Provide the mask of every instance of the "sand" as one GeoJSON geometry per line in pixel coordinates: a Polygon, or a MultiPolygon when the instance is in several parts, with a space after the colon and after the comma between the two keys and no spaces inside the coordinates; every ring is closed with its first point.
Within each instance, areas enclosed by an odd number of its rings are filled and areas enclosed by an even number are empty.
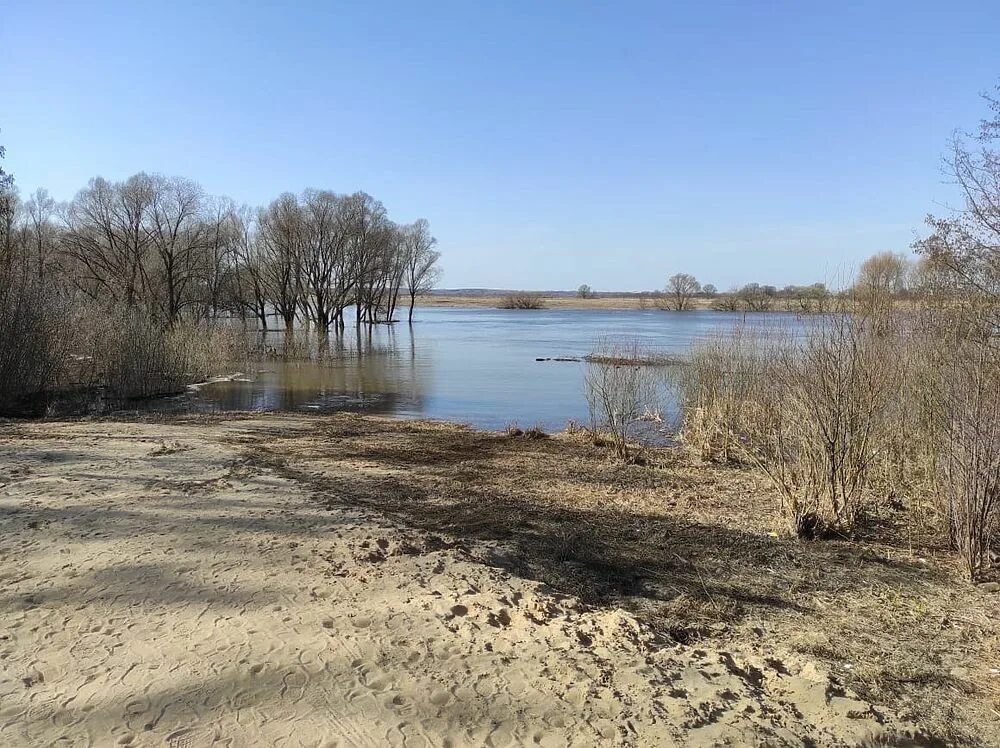
{"type": "Polygon", "coordinates": [[[239,442],[270,428],[298,429],[296,418],[261,418],[196,425],[98,422],[41,423],[0,428],[0,745],[250,746],[485,745],[827,745],[905,744],[916,728],[839,688],[815,663],[792,654],[760,658],[659,640],[622,609],[588,607],[573,597],[491,565],[491,545],[394,525],[374,511],[325,505],[303,487],[244,457],[239,442]]]}

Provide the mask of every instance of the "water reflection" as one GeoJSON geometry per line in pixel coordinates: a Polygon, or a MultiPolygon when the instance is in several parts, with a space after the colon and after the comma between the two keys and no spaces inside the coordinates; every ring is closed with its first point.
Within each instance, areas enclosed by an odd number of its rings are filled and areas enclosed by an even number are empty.
{"type": "Polygon", "coordinates": [[[223,381],[205,385],[182,400],[186,406],[203,411],[246,410],[255,411],[362,411],[381,414],[420,414],[423,410],[426,389],[433,381],[431,359],[417,357],[416,338],[408,329],[404,346],[399,345],[399,336],[394,326],[376,326],[321,336],[308,330],[258,332],[257,346],[263,356],[252,364],[251,381],[223,381]]]}
{"type": "MultiPolygon", "coordinates": [[[[414,323],[354,328],[322,337],[308,330],[266,332],[259,339],[261,354],[248,381],[219,382],[154,406],[160,409],[210,411],[239,410],[264,411],[357,411],[398,416],[445,419],[497,430],[510,422],[553,430],[563,428],[568,420],[586,422],[588,415],[583,389],[583,364],[577,361],[539,361],[535,359],[578,358],[590,353],[596,340],[606,335],[628,335],[642,340],[653,352],[681,356],[695,340],[744,322],[743,315],[708,312],[671,313],[658,311],[572,310],[515,311],[443,308],[419,310],[414,323]]],[[[793,315],[772,314],[745,320],[750,324],[787,328],[800,324],[793,315]]],[[[675,404],[666,402],[666,417],[676,416],[675,404]]]]}

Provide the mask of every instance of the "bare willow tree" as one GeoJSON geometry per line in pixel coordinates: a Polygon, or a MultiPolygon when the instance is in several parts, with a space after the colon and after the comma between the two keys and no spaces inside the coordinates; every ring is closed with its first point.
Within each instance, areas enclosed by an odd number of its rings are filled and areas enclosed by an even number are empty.
{"type": "Polygon", "coordinates": [[[62,243],[65,253],[74,263],[73,281],[79,289],[96,300],[133,305],[152,296],[149,275],[153,238],[149,225],[149,215],[154,201],[154,182],[147,174],[138,174],[121,183],[113,183],[101,178],[94,178],[70,203],[66,216],[67,226],[62,243]]]}
{"type": "Polygon", "coordinates": [[[350,275],[350,226],[345,199],[329,191],[306,190],[303,197],[305,239],[303,243],[302,268],[304,289],[303,304],[309,316],[321,330],[327,330],[333,322],[342,322],[343,311],[348,302],[353,285],[350,275]]]}
{"type": "Polygon", "coordinates": [[[429,222],[425,219],[420,219],[414,223],[402,228],[404,267],[403,285],[407,288],[410,300],[408,319],[412,323],[414,305],[417,296],[430,291],[436,283],[440,275],[438,264],[440,253],[433,249],[438,240],[430,234],[429,222]]]}
{"type": "Polygon", "coordinates": [[[777,290],[770,286],[762,285],[758,283],[748,283],[732,293],[737,301],[737,309],[746,312],[766,312],[772,308],[777,290]]]}
{"type": "Polygon", "coordinates": [[[283,321],[287,331],[294,328],[302,296],[301,260],[305,235],[303,213],[296,196],[285,192],[261,212],[258,220],[262,259],[262,268],[269,292],[269,300],[283,321]]]}
{"type": "Polygon", "coordinates": [[[231,301],[243,317],[249,312],[256,318],[261,330],[268,330],[268,311],[269,297],[264,255],[261,251],[262,247],[257,230],[258,212],[245,205],[231,211],[226,217],[233,239],[233,269],[230,290],[231,301]]]}
{"type": "Polygon", "coordinates": [[[59,228],[56,223],[56,204],[46,189],[38,188],[24,204],[26,240],[30,248],[31,261],[39,280],[52,275],[58,255],[59,228]]]}
{"type": "Polygon", "coordinates": [[[158,261],[153,281],[159,288],[154,291],[154,297],[160,300],[162,318],[170,325],[177,322],[185,308],[199,300],[192,292],[194,286],[208,276],[209,269],[205,252],[210,246],[211,234],[205,212],[205,198],[200,186],[187,179],[156,176],[151,178],[151,196],[149,230],[153,250],[158,261]]]}
{"type": "Polygon", "coordinates": [[[895,301],[906,289],[911,273],[911,263],[907,257],[898,253],[884,252],[872,256],[863,262],[859,270],[852,294],[864,312],[876,315],[882,315],[891,310],[895,301]],[[878,304],[885,308],[874,308],[878,304]]]}
{"type": "Polygon", "coordinates": [[[685,311],[691,308],[695,295],[701,291],[701,285],[694,276],[686,273],[677,273],[668,279],[665,291],[667,295],[668,306],[676,311],[685,311]]]}
{"type": "Polygon", "coordinates": [[[372,323],[382,320],[392,321],[405,273],[405,253],[401,228],[387,219],[379,228],[375,234],[376,256],[368,277],[359,279],[365,289],[365,307],[364,316],[367,322],[372,323]]]}
{"type": "Polygon", "coordinates": [[[370,319],[373,313],[371,306],[373,299],[373,278],[377,270],[386,239],[388,221],[385,209],[381,202],[364,192],[350,194],[346,199],[347,220],[351,239],[351,271],[355,280],[354,289],[354,298],[356,309],[356,323],[360,324],[365,319],[370,319]]]}
{"type": "Polygon", "coordinates": [[[225,312],[242,312],[236,276],[238,266],[237,253],[240,240],[240,226],[236,219],[237,207],[231,199],[224,197],[208,197],[205,203],[205,239],[203,253],[203,266],[202,293],[197,294],[196,301],[202,317],[213,320],[225,312]]]}
{"type": "Polygon", "coordinates": [[[933,319],[936,348],[947,351],[940,390],[946,507],[950,540],[965,559],[970,577],[980,575],[988,564],[990,545],[1000,526],[1000,328],[1000,153],[995,146],[1000,139],[1000,86],[996,94],[984,96],[992,113],[976,133],[955,135],[944,169],[960,190],[964,204],[947,217],[928,217],[931,234],[916,244],[916,250],[924,256],[923,278],[940,289],[935,297],[944,299],[933,319]]]}

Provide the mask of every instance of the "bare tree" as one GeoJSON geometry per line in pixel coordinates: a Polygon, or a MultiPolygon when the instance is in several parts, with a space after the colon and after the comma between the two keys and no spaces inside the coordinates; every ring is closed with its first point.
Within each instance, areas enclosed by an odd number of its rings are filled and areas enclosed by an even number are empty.
{"type": "Polygon", "coordinates": [[[302,268],[304,292],[304,304],[310,317],[322,331],[327,330],[333,321],[339,321],[353,283],[349,278],[350,260],[349,250],[350,236],[344,199],[329,191],[307,190],[303,196],[304,220],[304,236],[302,259],[302,268]]]}
{"type": "Polygon", "coordinates": [[[853,291],[854,298],[860,304],[863,311],[874,314],[884,314],[891,310],[895,299],[904,292],[910,272],[910,262],[904,255],[888,252],[884,252],[873,256],[862,262],[853,291]]]}
{"type": "MultiPolygon", "coordinates": [[[[6,172],[0,166],[0,271],[6,270],[13,261],[14,249],[14,223],[18,199],[16,188],[13,175],[6,172]]],[[[0,159],[4,158],[6,152],[4,147],[0,145],[0,159]]]]}
{"type": "Polygon", "coordinates": [[[234,265],[232,291],[235,303],[244,314],[251,310],[263,331],[268,329],[267,317],[269,298],[264,257],[260,250],[262,246],[257,229],[258,212],[245,205],[232,211],[227,217],[233,236],[233,259],[234,265]]]}
{"type": "Polygon", "coordinates": [[[934,349],[947,352],[941,359],[947,363],[940,386],[941,441],[945,462],[946,513],[950,540],[965,560],[970,578],[980,575],[989,564],[989,549],[1000,527],[1000,319],[1000,153],[995,146],[1000,137],[1000,97],[987,95],[986,100],[992,114],[974,135],[956,135],[945,163],[946,174],[959,186],[964,204],[946,217],[928,217],[931,234],[914,246],[924,259],[919,270],[924,292],[931,297],[934,313],[932,317],[934,349]]]}
{"type": "Polygon", "coordinates": [[[55,224],[56,204],[45,189],[38,188],[25,203],[27,237],[30,244],[33,262],[38,278],[42,279],[51,271],[58,249],[58,228],[55,224]]]}
{"type": "Polygon", "coordinates": [[[684,311],[690,309],[694,296],[701,291],[701,286],[694,276],[684,273],[677,273],[669,278],[667,282],[666,291],[669,301],[669,306],[676,311],[684,311]]]}
{"type": "Polygon", "coordinates": [[[185,179],[156,176],[151,179],[152,197],[150,209],[149,232],[154,252],[159,261],[155,281],[159,287],[155,293],[160,302],[163,317],[169,325],[179,321],[183,309],[198,301],[191,288],[209,274],[204,252],[210,245],[210,234],[205,214],[204,194],[199,185],[185,179]]]}
{"type": "Polygon", "coordinates": [[[304,230],[302,212],[296,196],[289,192],[280,196],[261,212],[258,220],[260,247],[262,254],[262,268],[270,301],[284,322],[286,331],[294,327],[301,300],[302,287],[300,263],[304,238],[304,230]]]}
{"type": "Polygon", "coordinates": [[[583,284],[578,287],[577,292],[578,298],[585,299],[591,298],[593,294],[592,288],[588,284],[583,284]]]}
{"type": "Polygon", "coordinates": [[[67,213],[67,230],[62,242],[65,253],[73,260],[77,271],[73,280],[78,288],[96,300],[134,305],[150,298],[149,262],[153,239],[149,226],[149,218],[154,198],[153,179],[141,172],[122,183],[113,183],[101,178],[94,178],[70,203],[67,213]]]}
{"type": "Polygon", "coordinates": [[[440,269],[437,264],[441,254],[433,249],[437,240],[430,235],[429,224],[424,218],[419,220],[403,229],[405,262],[403,283],[408,290],[410,299],[408,320],[412,323],[413,311],[416,297],[431,290],[440,276],[440,269]]]}
{"type": "Polygon", "coordinates": [[[372,320],[374,313],[372,309],[374,280],[385,240],[387,218],[385,209],[381,202],[364,192],[358,192],[346,197],[347,223],[351,239],[351,271],[354,278],[354,297],[356,309],[356,323],[360,325],[363,319],[372,320]]]}
{"type": "Polygon", "coordinates": [[[204,316],[213,319],[218,317],[223,308],[236,312],[239,306],[236,276],[238,267],[237,254],[240,227],[235,219],[236,207],[231,199],[223,197],[207,198],[205,207],[206,235],[203,252],[204,292],[198,300],[204,310],[204,316]]]}
{"type": "Polygon", "coordinates": [[[774,299],[773,289],[769,290],[769,287],[761,285],[757,283],[751,283],[745,285],[735,292],[735,296],[745,312],[765,312],[771,309],[774,299]]]}

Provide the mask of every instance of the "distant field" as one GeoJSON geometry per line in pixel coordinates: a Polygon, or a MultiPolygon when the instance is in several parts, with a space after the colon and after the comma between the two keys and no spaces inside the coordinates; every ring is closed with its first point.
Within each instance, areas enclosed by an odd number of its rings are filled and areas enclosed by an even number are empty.
{"type": "MultiPolygon", "coordinates": [[[[573,296],[558,296],[541,294],[543,308],[556,309],[640,309],[640,299],[635,296],[603,296],[585,299],[573,296]]],[[[433,294],[417,298],[417,305],[425,307],[482,308],[500,308],[503,295],[457,295],[433,294]]],[[[710,309],[712,301],[708,299],[695,299],[692,307],[696,309],[710,309]]],[[[646,309],[656,309],[652,299],[646,298],[646,309]]]]}

